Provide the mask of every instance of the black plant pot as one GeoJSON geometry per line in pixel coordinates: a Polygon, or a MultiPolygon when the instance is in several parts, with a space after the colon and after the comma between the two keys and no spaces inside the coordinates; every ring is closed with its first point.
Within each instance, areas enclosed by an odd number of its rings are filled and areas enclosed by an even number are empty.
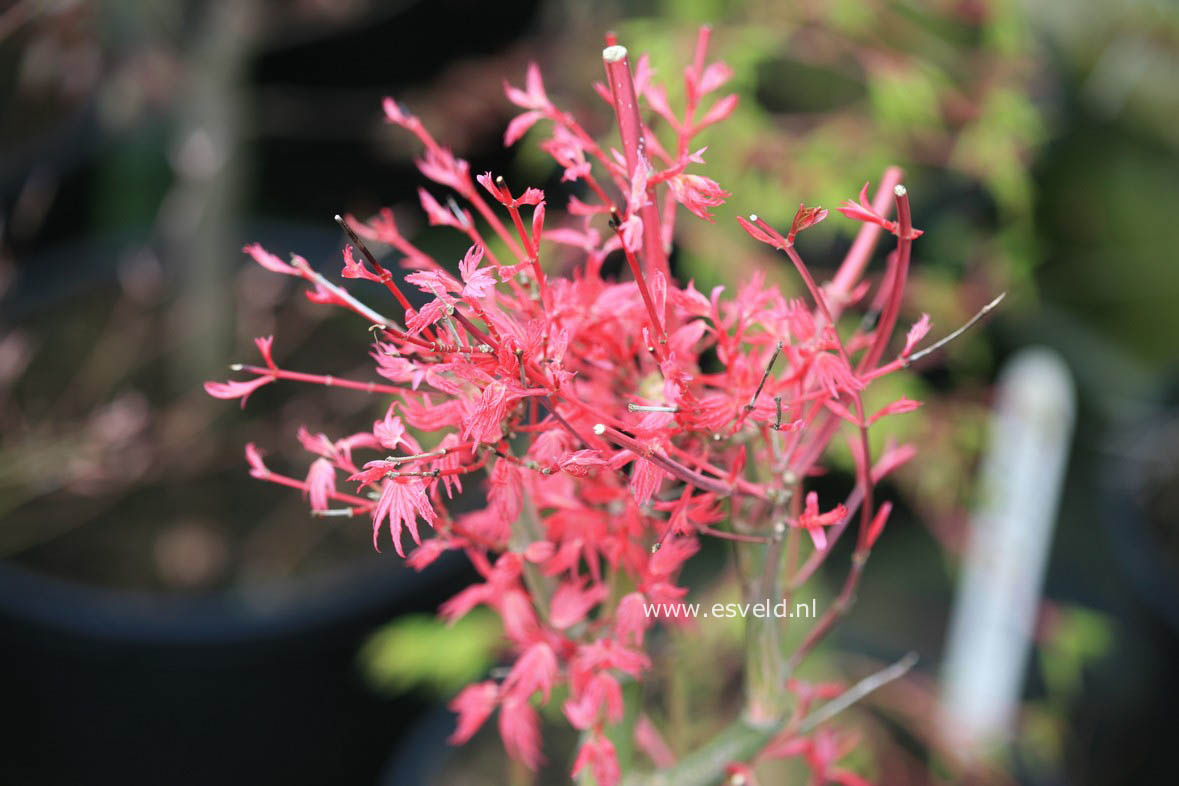
{"type": "Polygon", "coordinates": [[[47,578],[7,565],[0,565],[0,685],[6,724],[0,783],[41,784],[278,784],[375,783],[390,746],[425,708],[415,698],[384,699],[367,689],[356,667],[356,651],[368,633],[397,614],[430,610],[465,582],[462,559],[441,561],[422,575],[383,560],[337,583],[306,583],[249,594],[225,593],[193,599],[176,599],[96,590],[47,578]]]}
{"type": "Polygon", "coordinates": [[[1092,605],[1108,615],[1114,636],[1108,653],[1099,661],[1086,666],[1082,692],[1070,710],[1072,782],[1080,785],[1173,780],[1173,759],[1170,746],[1174,704],[1179,678],[1173,666],[1179,656],[1179,542],[1175,538],[1175,515],[1179,507],[1179,388],[1173,384],[1160,395],[1136,398],[1131,414],[1116,421],[1094,464],[1095,480],[1092,493],[1105,533],[1098,532],[1092,549],[1098,556],[1073,568],[1082,588],[1086,583],[1107,587],[1092,605]]]}
{"type": "Polygon", "coordinates": [[[1179,371],[1172,371],[1160,386],[1154,404],[1132,420],[1122,424],[1108,444],[1104,474],[1106,509],[1104,518],[1108,525],[1108,533],[1123,569],[1143,605],[1150,609],[1170,630],[1175,639],[1179,640],[1179,530],[1175,529],[1175,516],[1179,516],[1179,371]]]}
{"type": "Polygon", "coordinates": [[[454,749],[445,740],[455,729],[455,715],[442,706],[436,706],[416,719],[412,727],[406,730],[382,769],[378,786],[399,786],[403,784],[414,784],[418,786],[429,786],[439,782],[439,778],[447,762],[454,754],[454,749]]]}
{"type": "Polygon", "coordinates": [[[1179,537],[1176,533],[1175,515],[1179,513],[1179,406],[1172,404],[1120,433],[1110,447],[1106,478],[1107,521],[1111,526],[1108,537],[1142,603],[1151,609],[1179,638],[1179,537]]]}

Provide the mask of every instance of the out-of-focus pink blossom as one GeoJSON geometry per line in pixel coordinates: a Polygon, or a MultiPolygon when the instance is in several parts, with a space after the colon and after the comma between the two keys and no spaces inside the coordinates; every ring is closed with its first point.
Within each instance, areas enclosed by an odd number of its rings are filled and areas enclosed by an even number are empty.
{"type": "Polygon", "coordinates": [[[823,528],[836,524],[848,514],[844,504],[839,504],[833,509],[825,513],[819,513],[818,494],[812,491],[807,494],[804,512],[798,518],[797,525],[806,529],[813,541],[816,549],[823,550],[827,548],[827,539],[823,528]]]}
{"type": "Polygon", "coordinates": [[[248,381],[235,381],[219,382],[211,381],[204,383],[204,389],[211,396],[223,399],[240,399],[243,410],[248,397],[259,388],[274,381],[272,378],[260,376],[248,381]]]}
{"type": "Polygon", "coordinates": [[[498,686],[493,682],[487,681],[468,685],[450,703],[449,708],[459,716],[457,726],[448,739],[453,744],[462,744],[469,740],[482,725],[495,709],[499,694],[498,686]]]}
{"type": "Polygon", "coordinates": [[[583,769],[588,766],[596,784],[600,786],[617,786],[622,779],[617,754],[613,743],[604,735],[596,733],[587,737],[580,746],[570,774],[576,778],[583,769]]]}

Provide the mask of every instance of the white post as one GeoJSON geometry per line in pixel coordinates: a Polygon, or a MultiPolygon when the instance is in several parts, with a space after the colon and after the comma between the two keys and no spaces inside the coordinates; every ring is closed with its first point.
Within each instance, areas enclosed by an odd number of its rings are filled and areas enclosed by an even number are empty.
{"type": "Polygon", "coordinates": [[[951,622],[941,682],[940,706],[948,741],[967,759],[976,757],[990,745],[1001,744],[1012,738],[1058,505],[1075,420],[1075,393],[1071,375],[1061,356],[1048,348],[1023,349],[1001,372],[989,448],[982,470],[980,504],[974,516],[951,622]]]}

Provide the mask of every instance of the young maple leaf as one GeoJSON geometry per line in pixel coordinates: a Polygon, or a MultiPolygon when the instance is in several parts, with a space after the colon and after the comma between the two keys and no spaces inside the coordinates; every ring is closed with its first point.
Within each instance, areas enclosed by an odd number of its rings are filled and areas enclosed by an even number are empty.
{"type": "Polygon", "coordinates": [[[401,539],[402,529],[407,527],[414,542],[420,545],[421,541],[417,526],[417,520],[419,516],[433,528],[437,516],[426,494],[425,485],[420,479],[411,479],[407,482],[401,480],[385,479],[381,495],[373,514],[373,545],[379,551],[378,538],[383,521],[388,518],[392,539],[398,556],[405,557],[401,539]]]}

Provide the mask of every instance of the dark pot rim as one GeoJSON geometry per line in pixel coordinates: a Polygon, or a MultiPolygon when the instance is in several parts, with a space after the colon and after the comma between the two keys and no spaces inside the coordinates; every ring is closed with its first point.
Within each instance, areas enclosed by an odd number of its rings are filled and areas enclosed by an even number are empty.
{"type": "Polygon", "coordinates": [[[159,593],[101,588],[35,572],[13,564],[0,562],[0,616],[78,637],[116,642],[157,644],[230,643],[303,634],[342,620],[382,615],[393,605],[421,603],[454,579],[465,565],[462,556],[451,552],[420,574],[399,561],[392,566],[384,557],[353,570],[187,596],[171,596],[159,593]]]}

